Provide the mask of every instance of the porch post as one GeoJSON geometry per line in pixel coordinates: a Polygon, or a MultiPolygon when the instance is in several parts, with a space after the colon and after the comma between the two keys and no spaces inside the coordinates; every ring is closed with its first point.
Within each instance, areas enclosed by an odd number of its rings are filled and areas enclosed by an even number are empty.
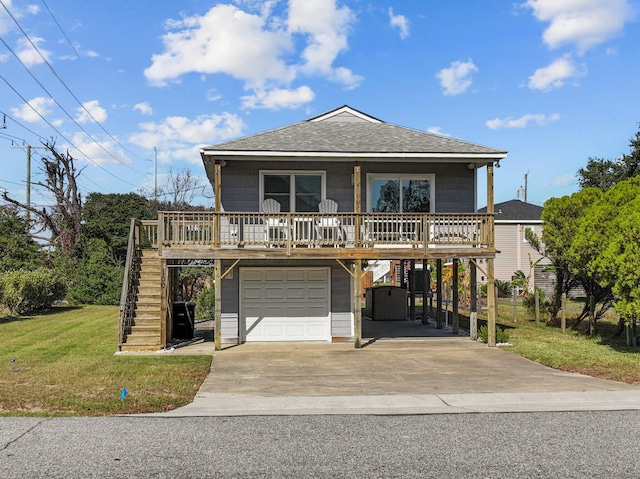
{"type": "MultiPolygon", "coordinates": [[[[494,258],[487,259],[487,311],[488,347],[495,347],[496,343],[496,317],[495,308],[496,302],[495,293],[494,270],[494,258]]],[[[494,167],[493,163],[487,163],[487,214],[494,214],[494,167]]]]}
{"type": "Polygon", "coordinates": [[[354,213],[361,213],[361,166],[357,161],[354,166],[353,182],[354,194],[354,213]]]}
{"type": "Polygon", "coordinates": [[[429,271],[427,267],[427,262],[426,258],[423,258],[422,263],[422,283],[423,287],[422,294],[422,322],[426,325],[428,315],[427,311],[427,299],[431,293],[430,276],[429,271]]]}
{"type": "Polygon", "coordinates": [[[410,319],[415,322],[416,318],[416,291],[415,262],[415,258],[410,261],[410,270],[408,278],[409,280],[410,302],[410,319]]]}
{"type": "Polygon", "coordinates": [[[477,269],[476,265],[475,260],[470,262],[470,339],[474,341],[477,340],[477,269]]]}
{"type": "Polygon", "coordinates": [[[214,185],[215,207],[215,212],[221,212],[221,162],[216,162],[214,166],[214,185]]]}
{"type": "Polygon", "coordinates": [[[362,336],[362,321],[361,300],[362,278],[362,260],[357,258],[354,262],[353,291],[353,300],[354,322],[354,345],[356,349],[361,348],[362,336]]]}
{"type": "Polygon", "coordinates": [[[452,312],[453,317],[452,320],[453,334],[458,334],[459,323],[458,310],[458,304],[459,300],[458,287],[459,283],[458,278],[458,270],[459,260],[456,258],[454,258],[452,268],[453,279],[452,312]]]}
{"type": "Polygon", "coordinates": [[[214,349],[217,351],[221,350],[221,286],[222,282],[221,277],[221,259],[214,259],[214,291],[215,295],[214,304],[215,309],[214,318],[214,349]]]}
{"type": "Polygon", "coordinates": [[[443,291],[442,276],[442,259],[436,259],[436,292],[437,296],[436,309],[436,317],[437,329],[443,329],[442,312],[442,295],[443,291]]]}
{"type": "Polygon", "coordinates": [[[161,268],[161,306],[160,329],[160,344],[162,348],[166,348],[167,344],[167,334],[168,324],[171,320],[171,312],[169,306],[171,302],[171,276],[167,264],[167,260],[161,258],[160,262],[161,268]]]}

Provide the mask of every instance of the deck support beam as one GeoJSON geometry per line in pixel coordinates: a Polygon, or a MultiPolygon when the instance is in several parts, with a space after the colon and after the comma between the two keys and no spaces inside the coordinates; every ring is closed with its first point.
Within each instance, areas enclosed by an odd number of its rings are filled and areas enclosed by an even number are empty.
{"type": "Polygon", "coordinates": [[[478,331],[477,326],[477,265],[475,260],[471,260],[470,263],[470,338],[473,342],[477,340],[477,335],[478,331]]]}
{"type": "Polygon", "coordinates": [[[214,305],[215,309],[214,318],[214,347],[215,351],[221,350],[221,288],[222,282],[221,263],[221,259],[214,259],[214,286],[215,296],[214,305]]]}
{"type": "MultiPolygon", "coordinates": [[[[487,259],[487,316],[488,340],[487,342],[489,347],[495,347],[496,343],[496,303],[495,292],[494,269],[494,257],[487,259]]],[[[493,163],[487,163],[487,206],[486,210],[487,214],[494,214],[494,167],[493,163]]],[[[491,240],[493,242],[493,236],[491,240]]]]}
{"type": "Polygon", "coordinates": [[[443,329],[442,310],[442,306],[443,300],[442,296],[443,292],[442,269],[442,259],[436,259],[436,292],[437,296],[436,311],[436,319],[437,329],[443,329]]]}
{"type": "Polygon", "coordinates": [[[356,349],[362,348],[362,303],[361,299],[362,281],[362,260],[356,259],[354,262],[353,287],[353,301],[354,323],[354,345],[356,349]]]}
{"type": "Polygon", "coordinates": [[[459,334],[459,321],[458,310],[459,298],[458,287],[459,283],[458,276],[458,270],[459,260],[456,258],[454,258],[452,268],[453,281],[452,300],[452,334],[459,334]]]}

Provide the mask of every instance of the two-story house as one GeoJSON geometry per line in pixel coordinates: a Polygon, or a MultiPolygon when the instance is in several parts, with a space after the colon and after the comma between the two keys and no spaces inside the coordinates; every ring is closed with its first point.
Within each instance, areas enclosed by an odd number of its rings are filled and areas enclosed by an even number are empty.
{"type": "Polygon", "coordinates": [[[505,151],[390,124],[345,105],[308,120],[201,149],[201,156],[216,197],[215,212],[160,212],[157,221],[132,221],[127,277],[122,291],[120,348],[162,348],[171,338],[171,304],[176,265],[188,259],[211,260],[216,294],[215,340],[217,349],[224,343],[243,343],[247,341],[353,341],[356,347],[361,347],[361,285],[364,260],[397,259],[485,259],[482,269],[492,281],[495,254],[493,212],[493,165],[507,155],[505,151]],[[487,213],[476,212],[477,169],[487,168],[487,213]]]}

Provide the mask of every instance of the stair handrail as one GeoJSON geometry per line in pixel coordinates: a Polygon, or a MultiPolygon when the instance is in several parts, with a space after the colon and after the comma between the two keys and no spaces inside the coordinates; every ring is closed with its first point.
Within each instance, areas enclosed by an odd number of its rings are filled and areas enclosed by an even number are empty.
{"type": "Polygon", "coordinates": [[[120,302],[119,329],[119,347],[123,344],[128,333],[130,332],[133,321],[134,304],[133,297],[133,288],[137,267],[135,259],[138,253],[140,238],[140,221],[134,218],[131,220],[124,274],[120,302]]]}

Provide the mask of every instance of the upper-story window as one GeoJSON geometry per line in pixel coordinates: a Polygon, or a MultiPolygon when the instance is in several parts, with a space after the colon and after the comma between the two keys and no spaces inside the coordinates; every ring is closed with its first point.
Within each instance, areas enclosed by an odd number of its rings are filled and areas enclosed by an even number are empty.
{"type": "Polygon", "coordinates": [[[434,211],[434,175],[418,175],[369,174],[367,177],[368,181],[368,203],[370,212],[392,212],[405,213],[422,212],[426,213],[434,211]]]}
{"type": "Polygon", "coordinates": [[[268,198],[274,199],[280,203],[282,212],[317,212],[320,201],[324,198],[325,186],[325,176],[324,172],[303,171],[261,171],[261,201],[268,198]]]}

